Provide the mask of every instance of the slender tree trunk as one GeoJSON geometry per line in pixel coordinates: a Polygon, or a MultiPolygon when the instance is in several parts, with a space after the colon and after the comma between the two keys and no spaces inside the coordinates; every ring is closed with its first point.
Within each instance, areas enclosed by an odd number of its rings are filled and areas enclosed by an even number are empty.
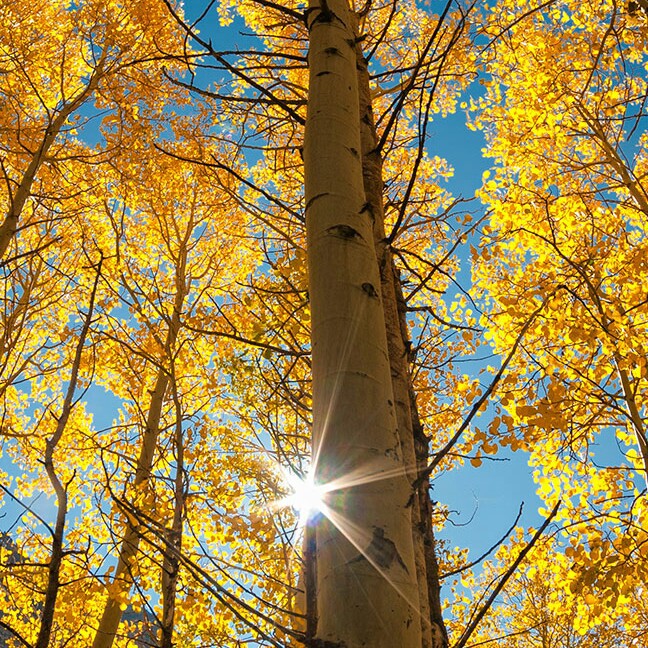
{"type": "MultiPolygon", "coordinates": [[[[137,557],[142,529],[135,516],[128,512],[126,526],[121,542],[113,584],[117,584],[119,593],[108,596],[91,648],[111,648],[122,617],[121,605],[123,598],[128,596],[133,583],[132,569],[137,557]]],[[[161,364],[156,376],[155,385],[152,391],[133,484],[133,493],[146,491],[150,481],[155,452],[159,436],[163,405],[170,381],[170,371],[161,364]]],[[[176,271],[176,295],[165,342],[165,360],[171,364],[179,330],[182,308],[187,291],[185,274],[186,256],[186,240],[184,241],[176,271]]]]}
{"type": "Polygon", "coordinates": [[[622,359],[619,353],[615,352],[614,357],[615,363],[622,387],[623,397],[635,436],[639,453],[643,464],[644,479],[648,487],[648,441],[643,421],[628,372],[623,368],[622,359]]]}
{"type": "Polygon", "coordinates": [[[373,241],[372,219],[363,184],[358,84],[353,23],[346,0],[312,3],[308,11],[310,87],[304,151],[309,277],[312,318],[313,381],[313,451],[317,482],[341,486],[328,497],[326,515],[320,518],[316,532],[316,630],[311,645],[321,647],[421,648],[422,641],[412,527],[409,486],[397,426],[378,267],[373,241]]]}
{"type": "Polygon", "coordinates": [[[182,549],[182,538],[185,504],[185,488],[184,443],[182,410],[174,374],[172,380],[173,397],[176,417],[175,426],[175,449],[176,469],[174,481],[174,509],[170,527],[165,530],[164,543],[164,552],[161,583],[162,587],[162,612],[160,648],[173,648],[173,641],[175,620],[177,587],[179,575],[180,554],[182,549]]]}
{"type": "Polygon", "coordinates": [[[62,409],[53,435],[47,440],[44,465],[56,496],[57,513],[48,568],[48,582],[42,610],[41,622],[35,648],[49,648],[60,582],[60,572],[64,554],[65,526],[68,508],[68,485],[61,482],[54,465],[54,452],[64,432],[74,405],[73,401],[76,390],[83,351],[93,316],[96,293],[102,265],[100,260],[91,294],[88,309],[76,348],[71,374],[62,409]]]}
{"type": "MultiPolygon", "coordinates": [[[[399,275],[385,232],[384,221],[382,156],[377,147],[378,140],[373,115],[368,68],[361,46],[361,40],[357,38],[356,51],[359,84],[362,155],[364,189],[373,225],[374,242],[381,281],[381,293],[384,311],[397,426],[410,487],[418,479],[420,470],[428,466],[429,446],[420,421],[409,367],[410,343],[406,319],[406,307],[401,288],[399,275]]],[[[443,621],[439,594],[440,584],[435,553],[431,501],[430,503],[427,478],[412,497],[412,531],[414,544],[423,648],[439,648],[447,643],[447,635],[443,621]]]]}
{"type": "Polygon", "coordinates": [[[95,90],[103,73],[104,55],[102,55],[96,69],[85,87],[62,108],[46,127],[43,137],[17,187],[13,195],[9,196],[10,204],[4,219],[0,225],[0,260],[4,257],[9,246],[15,235],[18,228],[18,223],[31,192],[32,185],[41,166],[46,158],[49,151],[69,117],[91,97],[95,90]]]}
{"type": "MultiPolygon", "coordinates": [[[[141,529],[136,519],[128,512],[125,531],[121,541],[116,569],[113,583],[118,586],[119,595],[112,594],[108,596],[93,643],[93,648],[111,648],[122,617],[122,610],[120,606],[123,601],[123,597],[127,597],[133,583],[132,569],[138,552],[141,529]]],[[[133,493],[142,492],[149,482],[151,470],[160,429],[161,412],[168,384],[168,374],[164,368],[159,368],[150,403],[133,485],[133,493]]]]}
{"type": "Polygon", "coordinates": [[[643,420],[633,387],[630,375],[624,365],[623,358],[616,344],[616,337],[611,330],[612,322],[603,305],[604,299],[598,287],[601,281],[599,276],[594,280],[577,264],[572,264],[585,282],[590,298],[595,305],[600,317],[600,322],[605,333],[614,343],[614,349],[613,358],[621,386],[624,401],[631,426],[634,432],[638,451],[641,457],[642,465],[642,470],[647,487],[648,485],[648,440],[643,420]]]}

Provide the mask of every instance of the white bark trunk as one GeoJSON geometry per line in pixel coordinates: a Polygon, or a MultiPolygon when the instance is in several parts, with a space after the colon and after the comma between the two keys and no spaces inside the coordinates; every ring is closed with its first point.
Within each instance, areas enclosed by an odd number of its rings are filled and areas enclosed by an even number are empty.
{"type": "Polygon", "coordinates": [[[320,483],[339,482],[369,474],[382,478],[338,490],[329,495],[330,518],[321,518],[317,527],[316,646],[355,648],[420,648],[421,640],[416,573],[408,501],[410,494],[397,431],[379,276],[373,242],[372,225],[363,186],[358,91],[354,34],[346,0],[311,5],[307,22],[311,33],[309,104],[304,149],[307,233],[312,324],[314,415],[313,449],[316,478],[320,483]]]}
{"type": "MultiPolygon", "coordinates": [[[[356,46],[356,58],[359,84],[361,143],[364,188],[373,223],[374,244],[381,278],[381,288],[397,426],[406,471],[410,486],[418,480],[420,470],[428,466],[428,446],[419,417],[409,366],[409,342],[405,305],[398,274],[391,249],[387,241],[384,223],[382,160],[373,116],[368,67],[359,42],[356,46]]],[[[411,500],[412,530],[416,568],[422,636],[422,648],[442,648],[447,645],[439,593],[440,586],[435,551],[431,505],[428,492],[429,481],[425,480],[411,500]]]]}

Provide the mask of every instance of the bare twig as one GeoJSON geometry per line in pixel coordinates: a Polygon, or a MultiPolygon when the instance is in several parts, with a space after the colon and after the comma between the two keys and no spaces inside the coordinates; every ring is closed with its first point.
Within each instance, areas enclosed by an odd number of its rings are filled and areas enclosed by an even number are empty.
{"type": "Polygon", "coordinates": [[[558,501],[544,522],[538,529],[528,544],[520,552],[517,558],[502,576],[495,588],[482,607],[462,634],[458,641],[453,648],[463,648],[470,637],[492,605],[498,595],[537,541],[542,535],[547,527],[556,515],[562,502],[558,501]]]}
{"type": "Polygon", "coordinates": [[[434,458],[428,467],[422,470],[419,476],[414,482],[412,487],[414,492],[418,489],[457,442],[462,434],[468,427],[473,419],[487,400],[488,400],[500,381],[504,373],[517,351],[527,331],[536,318],[544,308],[548,301],[555,295],[555,291],[546,297],[537,309],[530,316],[521,329],[514,343],[498,371],[489,385],[482,395],[474,404],[466,417],[456,432],[443,448],[434,454],[434,458]]]}
{"type": "Polygon", "coordinates": [[[441,580],[461,572],[474,566],[480,563],[505,541],[508,536],[514,529],[521,517],[524,505],[524,501],[520,505],[516,518],[510,527],[496,543],[484,553],[475,560],[460,567],[439,576],[441,580]]]}

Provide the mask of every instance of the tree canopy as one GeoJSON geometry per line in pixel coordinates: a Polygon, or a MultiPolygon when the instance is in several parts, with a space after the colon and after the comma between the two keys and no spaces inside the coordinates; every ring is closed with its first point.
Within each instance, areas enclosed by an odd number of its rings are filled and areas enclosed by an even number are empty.
{"type": "MultiPolygon", "coordinates": [[[[344,644],[320,637],[342,571],[373,578],[375,590],[398,573],[393,598],[421,636],[384,645],[427,648],[483,646],[538,648],[640,647],[648,643],[648,430],[648,129],[648,6],[643,2],[548,0],[331,2],[130,0],[13,0],[0,8],[0,637],[6,647],[257,646],[329,648],[344,644]],[[447,535],[455,513],[434,491],[435,480],[511,459],[528,463],[540,504],[538,514],[519,516],[483,556],[470,547],[482,531],[470,523],[447,535]],[[475,195],[451,193],[449,179],[467,172],[430,153],[436,131],[459,127],[457,116],[485,139],[481,154],[488,164],[475,195]],[[349,540],[339,552],[338,532],[349,540]]],[[[352,586],[332,617],[370,593],[352,586]]],[[[509,485],[516,508],[525,495],[509,485]]]]}

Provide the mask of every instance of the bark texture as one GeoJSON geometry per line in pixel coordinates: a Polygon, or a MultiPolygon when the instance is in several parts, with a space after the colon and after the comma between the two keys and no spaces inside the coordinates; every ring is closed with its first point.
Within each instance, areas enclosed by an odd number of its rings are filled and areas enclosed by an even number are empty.
{"type": "Polygon", "coordinates": [[[353,20],[345,0],[311,4],[306,18],[311,35],[309,59],[310,75],[309,103],[304,148],[307,237],[312,324],[314,425],[313,450],[316,481],[340,486],[327,498],[327,515],[320,518],[316,532],[317,572],[316,579],[316,631],[311,645],[384,648],[421,648],[421,629],[411,513],[408,503],[410,492],[398,430],[385,325],[380,276],[374,245],[373,222],[363,182],[359,92],[353,20]]]}
{"type": "Polygon", "coordinates": [[[412,531],[415,554],[422,639],[422,648],[439,648],[448,644],[441,608],[439,574],[435,551],[432,511],[432,504],[429,497],[429,478],[420,483],[420,471],[428,466],[429,444],[419,417],[410,369],[410,342],[406,318],[406,307],[399,276],[385,230],[382,156],[380,152],[373,114],[368,67],[361,48],[361,39],[356,37],[356,57],[359,82],[360,114],[364,189],[372,220],[375,249],[381,280],[381,287],[398,432],[410,488],[416,483],[420,485],[412,495],[412,531]]]}

